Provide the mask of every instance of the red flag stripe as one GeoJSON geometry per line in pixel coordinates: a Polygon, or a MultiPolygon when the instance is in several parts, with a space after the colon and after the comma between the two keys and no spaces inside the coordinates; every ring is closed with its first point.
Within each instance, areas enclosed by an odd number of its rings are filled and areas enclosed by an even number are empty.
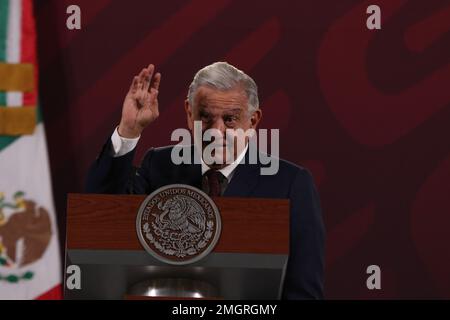
{"type": "Polygon", "coordinates": [[[58,285],[49,290],[36,298],[36,300],[61,300],[62,298],[62,284],[58,284],[58,285]]]}
{"type": "Polygon", "coordinates": [[[33,92],[25,92],[23,96],[23,105],[28,106],[36,106],[37,104],[38,73],[37,59],[36,52],[36,34],[35,23],[33,13],[33,5],[31,0],[22,0],[22,4],[21,41],[21,62],[32,63],[34,66],[34,76],[35,84],[33,92]]]}

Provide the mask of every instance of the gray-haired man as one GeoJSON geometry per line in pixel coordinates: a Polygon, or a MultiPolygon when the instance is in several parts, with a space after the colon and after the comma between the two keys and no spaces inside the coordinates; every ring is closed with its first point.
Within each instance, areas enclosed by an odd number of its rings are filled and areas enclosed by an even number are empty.
{"type": "MultiPolygon", "coordinates": [[[[219,196],[263,198],[283,198],[290,199],[290,251],[283,291],[283,298],[292,299],[323,299],[324,229],[319,198],[310,173],[306,169],[280,159],[278,170],[274,175],[261,175],[261,163],[249,163],[248,156],[249,150],[247,140],[243,148],[232,148],[231,161],[206,162],[200,155],[201,162],[177,165],[173,163],[171,155],[174,147],[151,148],[146,154],[139,168],[134,172],[132,165],[136,145],[143,130],[159,117],[158,94],[161,77],[159,73],[154,74],[154,66],[150,65],[135,76],[124,101],[120,123],[89,171],[87,182],[87,191],[101,193],[125,193],[148,194],[162,186],[177,183],[187,184],[202,189],[212,196],[219,196]]],[[[190,86],[185,104],[185,109],[189,130],[194,130],[196,121],[201,121],[201,131],[213,129],[225,135],[227,130],[246,130],[256,129],[262,117],[262,111],[259,105],[257,87],[253,79],[240,70],[225,62],[216,62],[200,70],[195,76],[190,86]]],[[[223,160],[230,156],[224,139],[222,148],[216,149],[223,153],[223,160]]],[[[201,148],[205,149],[209,143],[203,141],[201,148]]]]}

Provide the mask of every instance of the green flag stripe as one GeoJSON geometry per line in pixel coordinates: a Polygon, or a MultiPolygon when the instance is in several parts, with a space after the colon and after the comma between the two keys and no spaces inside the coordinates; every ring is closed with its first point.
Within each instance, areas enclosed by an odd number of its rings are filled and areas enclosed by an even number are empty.
{"type": "Polygon", "coordinates": [[[9,4],[9,0],[0,0],[0,61],[5,62],[6,60],[6,51],[8,27],[8,22],[9,4]]]}
{"type": "MultiPolygon", "coordinates": [[[[9,0],[0,0],[0,62],[5,62],[6,60],[6,48],[7,44],[8,24],[9,2],[9,0]]],[[[5,106],[6,104],[6,93],[1,91],[0,92],[0,106],[5,106]]]]}
{"type": "Polygon", "coordinates": [[[0,135],[0,151],[5,148],[16,140],[19,137],[12,136],[8,136],[0,135]]]}

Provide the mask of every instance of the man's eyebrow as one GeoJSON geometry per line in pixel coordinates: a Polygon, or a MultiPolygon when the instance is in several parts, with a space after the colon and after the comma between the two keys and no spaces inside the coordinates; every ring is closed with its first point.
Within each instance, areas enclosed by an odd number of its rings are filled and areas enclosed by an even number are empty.
{"type": "Polygon", "coordinates": [[[199,103],[201,104],[198,104],[199,109],[203,110],[207,110],[208,109],[206,105],[199,103]]]}
{"type": "Polygon", "coordinates": [[[211,114],[204,108],[199,108],[198,113],[200,114],[198,115],[208,116],[211,114]]]}

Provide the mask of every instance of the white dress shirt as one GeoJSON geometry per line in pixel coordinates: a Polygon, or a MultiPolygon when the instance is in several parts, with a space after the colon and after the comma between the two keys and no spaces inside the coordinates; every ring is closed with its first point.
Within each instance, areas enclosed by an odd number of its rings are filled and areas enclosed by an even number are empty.
{"type": "Polygon", "coordinates": [[[111,137],[112,145],[113,146],[112,155],[114,157],[119,157],[124,155],[128,153],[133,150],[136,146],[140,138],[140,136],[136,138],[129,138],[121,137],[118,132],[118,128],[117,126],[114,132],[111,137]]]}
{"type": "MultiPolygon", "coordinates": [[[[113,146],[112,155],[114,157],[119,157],[124,155],[132,151],[136,146],[140,138],[140,136],[136,138],[125,138],[120,136],[118,132],[117,126],[114,132],[111,137],[112,145],[113,146]]],[[[234,174],[236,168],[243,159],[248,149],[248,143],[245,148],[239,155],[235,161],[221,169],[217,170],[220,172],[227,178],[228,183],[230,182],[234,174]]],[[[201,165],[202,175],[206,173],[210,168],[201,158],[201,165]]]]}
{"type": "MultiPolygon", "coordinates": [[[[231,180],[234,174],[236,168],[243,159],[246,153],[248,148],[248,143],[245,148],[239,155],[235,161],[221,169],[218,169],[219,172],[223,174],[229,183],[231,180]]],[[[201,163],[202,177],[210,168],[203,160],[201,157],[201,163]]]]}

